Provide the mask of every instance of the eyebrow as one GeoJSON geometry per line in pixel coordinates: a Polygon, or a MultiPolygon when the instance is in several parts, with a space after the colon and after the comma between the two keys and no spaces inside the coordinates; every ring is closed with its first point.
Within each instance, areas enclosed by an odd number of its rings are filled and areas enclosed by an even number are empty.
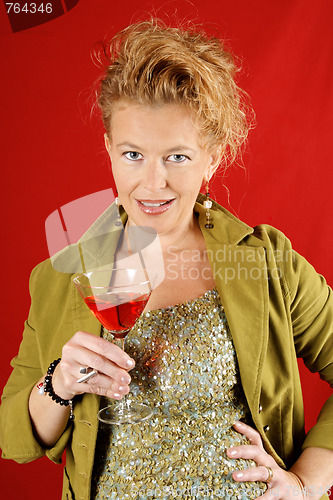
{"type": "MultiPolygon", "coordinates": [[[[171,153],[177,151],[188,151],[194,153],[195,151],[191,148],[188,146],[180,144],[170,148],[166,151],[166,154],[171,153]]],[[[141,147],[131,143],[127,142],[123,142],[116,145],[117,148],[122,147],[126,147],[130,149],[137,150],[143,149],[141,147]]]]}
{"type": "Polygon", "coordinates": [[[127,142],[123,142],[118,144],[117,143],[116,147],[121,147],[125,146],[131,149],[140,149],[139,147],[134,144],[132,144],[127,142]]]}

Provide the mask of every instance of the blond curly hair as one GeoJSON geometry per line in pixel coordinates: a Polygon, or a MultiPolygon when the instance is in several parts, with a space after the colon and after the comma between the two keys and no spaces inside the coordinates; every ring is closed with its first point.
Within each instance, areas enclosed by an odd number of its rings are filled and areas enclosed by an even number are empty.
{"type": "Polygon", "coordinates": [[[100,82],[98,101],[107,135],[110,135],[111,120],[114,103],[121,100],[129,100],[141,104],[159,105],[166,103],[177,103],[188,107],[193,110],[203,142],[203,147],[208,151],[219,151],[221,162],[225,168],[233,162],[246,139],[253,122],[253,114],[251,108],[246,104],[247,96],[236,84],[235,76],[238,69],[232,56],[218,37],[209,36],[199,28],[169,27],[159,20],[153,19],[130,25],[121,31],[108,43],[103,45],[103,52],[109,60],[100,82]]]}

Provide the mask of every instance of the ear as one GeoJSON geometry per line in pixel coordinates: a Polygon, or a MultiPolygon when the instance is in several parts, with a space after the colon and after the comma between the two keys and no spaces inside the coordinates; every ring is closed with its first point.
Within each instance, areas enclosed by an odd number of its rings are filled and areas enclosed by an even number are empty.
{"type": "Polygon", "coordinates": [[[110,147],[110,142],[108,137],[106,133],[104,135],[104,139],[105,147],[110,157],[111,154],[110,151],[111,148],[110,147]]]}
{"type": "Polygon", "coordinates": [[[222,148],[220,148],[214,152],[211,156],[211,161],[209,165],[207,167],[206,172],[204,176],[204,180],[208,183],[213,176],[220,165],[222,156],[222,148]]]}

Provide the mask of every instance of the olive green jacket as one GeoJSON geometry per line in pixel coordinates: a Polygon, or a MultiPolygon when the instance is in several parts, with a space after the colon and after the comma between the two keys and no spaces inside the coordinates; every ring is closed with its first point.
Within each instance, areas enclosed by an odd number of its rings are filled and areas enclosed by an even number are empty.
{"type": "MultiPolygon", "coordinates": [[[[241,380],[253,421],[261,435],[267,450],[282,467],[289,467],[301,452],[302,447],[314,446],[333,449],[333,396],[327,401],[321,412],[317,423],[305,438],[302,395],[296,357],[302,357],[310,370],[319,373],[322,378],[333,384],[333,305],[332,292],[323,279],[304,258],[292,251],[290,243],[284,235],[272,227],[263,225],[253,229],[240,221],[216,203],[212,207],[214,229],[205,229],[205,210],[199,197],[195,210],[205,239],[212,269],[226,314],[235,347],[241,380]]],[[[13,371],[5,388],[0,413],[0,442],[3,457],[13,459],[20,463],[28,462],[46,454],[53,462],[60,463],[63,452],[67,447],[64,480],[63,499],[87,500],[90,496],[90,487],[98,425],[96,416],[99,409],[99,398],[91,394],[76,398],[74,423],[69,422],[66,430],[52,449],[43,449],[34,438],[28,411],[28,400],[31,389],[46,371],[51,361],[61,356],[62,347],[79,329],[100,335],[100,324],[90,313],[72,283],[72,274],[55,271],[48,260],[33,269],[30,282],[32,303],[18,356],[12,360],[13,371]]]]}

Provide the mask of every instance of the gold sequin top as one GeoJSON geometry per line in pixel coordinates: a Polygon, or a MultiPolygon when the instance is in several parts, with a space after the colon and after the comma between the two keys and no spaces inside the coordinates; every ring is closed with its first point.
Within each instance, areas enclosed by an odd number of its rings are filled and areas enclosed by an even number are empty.
{"type": "MultiPolygon", "coordinates": [[[[225,451],[229,447],[247,443],[246,439],[231,427],[237,419],[247,419],[248,409],[239,379],[235,353],[225,314],[218,293],[216,289],[205,293],[202,297],[174,306],[145,313],[141,316],[126,338],[126,352],[136,360],[136,366],[131,372],[131,399],[144,402],[155,409],[150,419],[135,425],[100,425],[96,448],[91,498],[95,500],[138,499],[142,500],[193,499],[203,498],[208,499],[248,500],[262,495],[266,487],[264,483],[236,483],[231,476],[233,471],[255,465],[252,461],[228,458],[225,451]]],[[[103,400],[101,406],[106,406],[107,401],[103,400]]]]}

